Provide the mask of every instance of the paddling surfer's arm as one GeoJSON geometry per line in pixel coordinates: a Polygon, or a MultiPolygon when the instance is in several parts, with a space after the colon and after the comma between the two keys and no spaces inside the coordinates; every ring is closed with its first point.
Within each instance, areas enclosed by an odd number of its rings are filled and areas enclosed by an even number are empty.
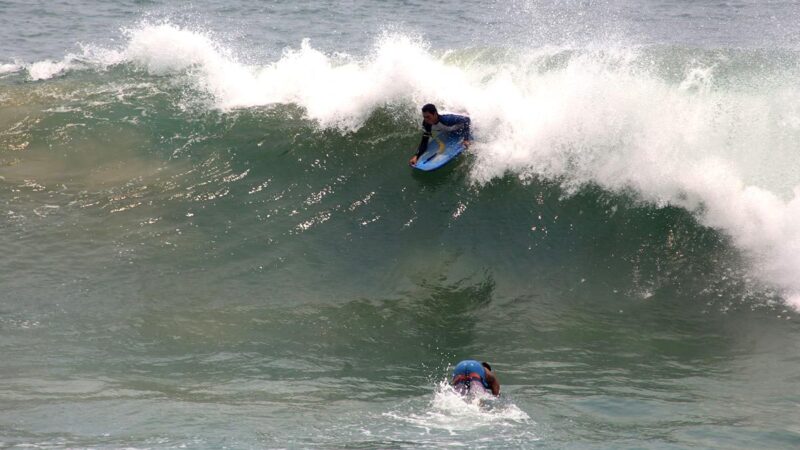
{"type": "Polygon", "coordinates": [[[494,374],[490,369],[486,369],[485,376],[486,380],[490,387],[491,391],[494,396],[499,396],[500,392],[500,386],[499,382],[494,374]]]}

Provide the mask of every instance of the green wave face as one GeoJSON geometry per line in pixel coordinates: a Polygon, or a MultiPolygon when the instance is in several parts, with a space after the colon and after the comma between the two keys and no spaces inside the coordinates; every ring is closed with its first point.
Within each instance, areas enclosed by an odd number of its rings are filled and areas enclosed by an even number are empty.
{"type": "MultiPolygon", "coordinates": [[[[629,298],[650,298],[662,291],[713,298],[720,291],[739,299],[752,295],[742,279],[728,274],[742,271],[740,253],[723,232],[705,227],[685,208],[653,204],[632,188],[608,190],[590,180],[575,187],[569,172],[530,172],[536,163],[491,179],[482,178],[482,165],[492,165],[492,142],[485,142],[440,173],[418,174],[404,164],[419,138],[415,108],[408,99],[369,110],[356,129],[324,128],[294,103],[222,110],[213,107],[215,99],[197,86],[193,73],[154,77],[126,64],[104,72],[82,71],[35,84],[11,76],[3,82],[2,187],[11,227],[19,237],[37,229],[35,256],[47,258],[49,246],[93,242],[102,258],[98,262],[86,261],[90,273],[111,261],[125,273],[139,266],[151,272],[180,273],[202,286],[197,292],[247,288],[240,301],[289,305],[305,301],[334,303],[351,298],[387,298],[428,283],[448,285],[465,282],[501,284],[509,296],[525,296],[549,287],[557,290],[574,284],[589,294],[599,288],[629,298]]],[[[145,282],[155,291],[177,287],[167,278],[145,282]]],[[[578,148],[558,154],[554,159],[580,157],[578,148]]],[[[554,72],[560,53],[541,64],[554,72]]],[[[576,161],[575,171],[588,169],[576,161]]]]}

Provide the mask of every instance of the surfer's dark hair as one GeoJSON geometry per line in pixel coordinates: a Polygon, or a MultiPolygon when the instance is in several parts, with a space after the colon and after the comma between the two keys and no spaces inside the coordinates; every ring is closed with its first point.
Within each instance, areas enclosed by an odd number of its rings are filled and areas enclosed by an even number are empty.
{"type": "Polygon", "coordinates": [[[488,362],[482,362],[481,365],[490,371],[492,371],[492,369],[488,362]]]}
{"type": "Polygon", "coordinates": [[[422,108],[422,112],[424,113],[426,112],[432,114],[438,114],[438,112],[435,105],[428,103],[430,104],[425,104],[422,108]]]}

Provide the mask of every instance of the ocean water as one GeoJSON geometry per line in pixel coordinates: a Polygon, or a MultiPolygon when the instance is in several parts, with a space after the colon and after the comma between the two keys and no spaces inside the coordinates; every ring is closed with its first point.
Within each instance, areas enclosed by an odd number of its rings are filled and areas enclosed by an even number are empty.
{"type": "Polygon", "coordinates": [[[0,0],[0,401],[0,448],[326,448],[780,449],[800,447],[800,84],[800,5],[790,1],[402,1],[88,1],[25,2],[0,0]],[[466,154],[439,171],[422,174],[406,166],[420,138],[420,105],[471,115],[476,141],[466,154]],[[467,357],[491,362],[501,383],[501,398],[459,398],[446,385],[449,368],[467,357]]]}

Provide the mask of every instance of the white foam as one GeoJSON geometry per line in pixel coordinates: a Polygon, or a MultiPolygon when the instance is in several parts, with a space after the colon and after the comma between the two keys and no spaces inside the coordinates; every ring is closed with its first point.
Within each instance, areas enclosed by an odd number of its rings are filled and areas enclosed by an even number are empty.
{"type": "MultiPolygon", "coordinates": [[[[51,79],[62,75],[71,70],[87,68],[98,70],[103,70],[108,67],[125,61],[125,57],[123,53],[113,49],[109,49],[92,45],[83,45],[81,53],[70,53],[66,55],[60,61],[56,61],[48,59],[28,64],[19,64],[9,69],[13,71],[25,67],[31,80],[35,81],[51,79]]],[[[0,66],[0,75],[2,72],[2,66],[0,66]]]]}
{"type": "Polygon", "coordinates": [[[446,381],[438,383],[433,398],[427,408],[420,412],[391,412],[384,414],[405,423],[429,430],[434,429],[445,430],[453,434],[488,427],[512,427],[519,424],[531,424],[530,417],[523,411],[511,402],[495,399],[490,393],[480,394],[471,394],[465,397],[454,391],[446,381]]]}
{"type": "Polygon", "coordinates": [[[387,35],[380,39],[371,55],[360,61],[346,54],[326,55],[312,47],[307,39],[296,49],[287,49],[280,60],[263,66],[248,65],[238,62],[231,51],[220,46],[208,35],[169,24],[143,26],[128,32],[130,39],[125,52],[126,59],[157,76],[191,70],[197,74],[197,84],[215,97],[217,107],[225,109],[293,102],[305,108],[309,117],[325,127],[333,126],[345,129],[357,129],[374,109],[385,104],[412,99],[457,97],[462,88],[469,86],[464,81],[469,75],[428,52],[426,46],[417,39],[399,35],[387,35]],[[431,67],[436,76],[430,76],[431,67]]]}
{"type": "Polygon", "coordinates": [[[14,63],[2,63],[4,64],[0,64],[0,75],[17,72],[21,70],[22,70],[22,66],[20,64],[14,63]]]}
{"type": "Polygon", "coordinates": [[[63,61],[58,62],[50,60],[44,60],[32,64],[27,67],[31,80],[40,80],[49,79],[64,72],[67,66],[67,63],[63,61]]]}
{"type": "Polygon", "coordinates": [[[186,30],[170,24],[161,24],[146,26],[125,31],[130,40],[124,52],[126,60],[138,64],[153,74],[160,75],[181,71],[192,66],[198,66],[207,72],[212,72],[219,69],[223,66],[235,65],[235,61],[225,55],[225,50],[216,45],[212,39],[202,33],[186,30]]]}

